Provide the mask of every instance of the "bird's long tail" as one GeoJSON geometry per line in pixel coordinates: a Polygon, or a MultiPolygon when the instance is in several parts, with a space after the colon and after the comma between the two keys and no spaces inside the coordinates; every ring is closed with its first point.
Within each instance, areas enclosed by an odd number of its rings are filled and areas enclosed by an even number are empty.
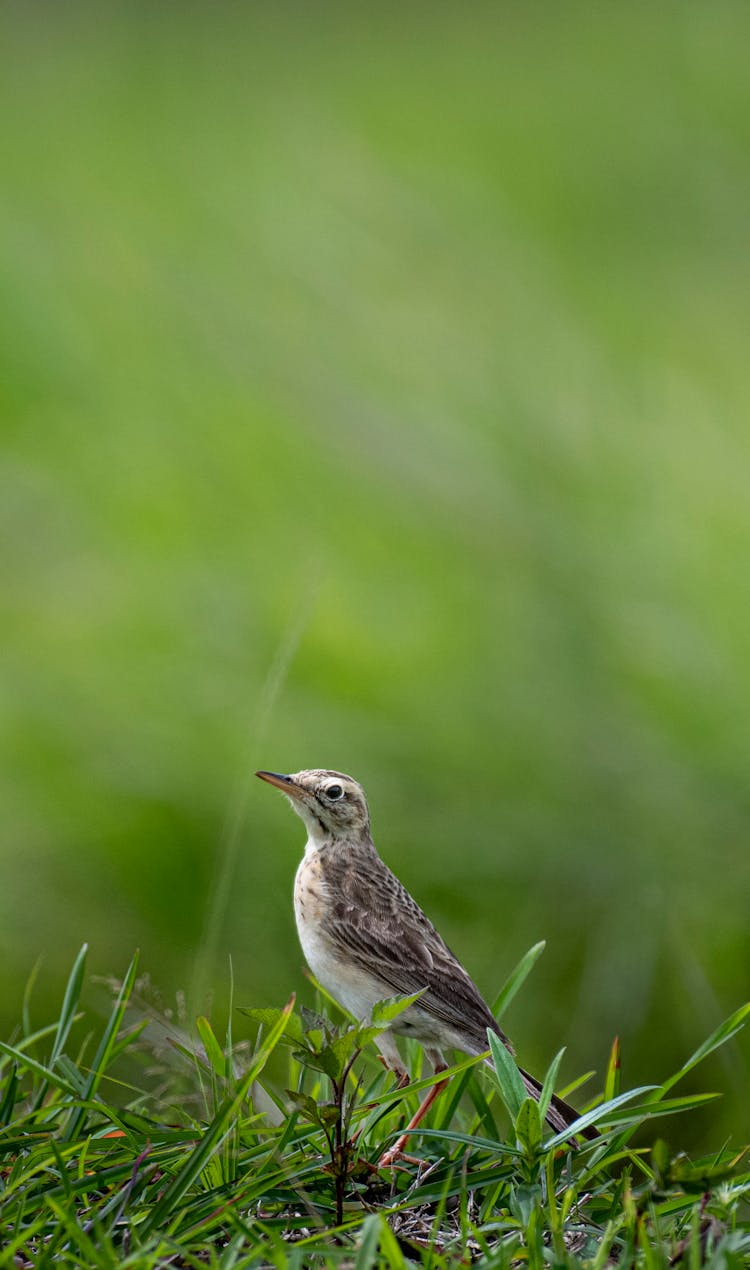
{"type": "MultiPolygon", "coordinates": [[[[555,1132],[563,1132],[581,1115],[573,1107],[558,1096],[553,1094],[546,1113],[546,1121],[555,1132]]],[[[518,1068],[525,1087],[530,1096],[538,1101],[542,1090],[542,1084],[523,1069],[518,1068]]],[[[600,1134],[592,1125],[581,1130],[581,1136],[591,1140],[598,1138],[600,1134]]]]}

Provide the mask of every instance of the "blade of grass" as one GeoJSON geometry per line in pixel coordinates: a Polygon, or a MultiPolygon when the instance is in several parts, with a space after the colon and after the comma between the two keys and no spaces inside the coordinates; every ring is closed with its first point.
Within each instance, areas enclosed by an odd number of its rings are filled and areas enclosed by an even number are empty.
{"type": "Polygon", "coordinates": [[[207,1056],[215,1073],[222,1078],[225,1076],[226,1066],[225,1056],[220,1046],[209,1021],[205,1016],[200,1016],[196,1021],[196,1026],[207,1056]]]}
{"type": "Polygon", "coordinates": [[[732,1038],[744,1027],[750,1013],[750,1001],[738,1009],[720,1024],[715,1030],[694,1052],[690,1057],[674,1075],[663,1082],[658,1091],[660,1096],[667,1092],[689,1072],[713,1052],[732,1038]]]}
{"type": "Polygon", "coordinates": [[[380,1238],[380,1215],[376,1213],[369,1213],[363,1223],[359,1235],[359,1244],[353,1270],[372,1270],[376,1263],[380,1238]]]}
{"type": "Polygon", "coordinates": [[[604,1100],[608,1101],[617,1096],[620,1091],[621,1069],[621,1054],[619,1036],[614,1036],[605,1077],[604,1092],[604,1100]]]}
{"type": "MultiPolygon", "coordinates": [[[[108,1064],[117,1039],[117,1035],[135,982],[139,954],[136,952],[130,963],[94,1058],[82,1096],[87,1102],[92,1100],[108,1064]]],[[[85,1106],[80,1106],[71,1117],[63,1139],[69,1141],[77,1136],[85,1119],[86,1111],[85,1106]]]]}
{"type": "Polygon", "coordinates": [[[441,1102],[442,1114],[436,1117],[437,1127],[446,1128],[451,1123],[469,1083],[472,1077],[470,1068],[457,1080],[452,1081],[441,1102]]]}
{"type": "Polygon", "coordinates": [[[76,958],[67,983],[56,1034],[49,1060],[49,1066],[53,1068],[64,1047],[73,1022],[83,983],[88,945],[84,942],[76,958]]]}
{"type": "MultiPolygon", "coordinates": [[[[58,1027],[58,1023],[53,1023],[39,1029],[32,1033],[22,1036],[21,1039],[15,1040],[13,1046],[14,1050],[20,1053],[24,1052],[38,1041],[56,1033],[58,1027]]],[[[2,1056],[0,1059],[0,1072],[8,1061],[7,1056],[2,1056]]],[[[84,1017],[82,1012],[74,1016],[73,1022],[77,1022],[84,1017]]]]}
{"type": "MultiPolygon", "coordinates": [[[[722,1094],[715,1092],[709,1092],[681,1097],[659,1100],[658,1102],[648,1101],[633,1106],[628,1109],[630,1115],[651,1119],[657,1116],[690,1110],[721,1098],[722,1094]]],[[[608,1122],[610,1117],[604,1112],[603,1121],[608,1122]]],[[[597,1115],[602,1115],[601,1106],[597,1110],[597,1115]]]]}
{"type": "Polygon", "coordinates": [[[539,1108],[540,1116],[543,1122],[550,1104],[554,1090],[560,1065],[565,1052],[565,1046],[555,1056],[546,1073],[539,1099],[539,1108]]]}
{"type": "Polygon", "coordinates": [[[559,1091],[559,1096],[567,1101],[574,1092],[590,1081],[597,1074],[593,1069],[582,1074],[570,1082],[559,1091]]]}
{"type": "Polygon", "coordinates": [[[649,1093],[656,1087],[653,1086],[642,1086],[628,1091],[580,1116],[562,1131],[544,1143],[545,1151],[569,1141],[571,1137],[580,1133],[586,1128],[596,1123],[601,1117],[641,1095],[649,1093]]]}
{"type": "Polygon", "coordinates": [[[44,1081],[68,1095],[75,1096],[77,1091],[58,1073],[54,1072],[48,1067],[34,1059],[16,1047],[12,1046],[0,1041],[0,1052],[15,1060],[20,1068],[28,1070],[38,1076],[44,1081]]]}
{"type": "Polygon", "coordinates": [[[493,1002],[492,1007],[492,1012],[496,1019],[500,1019],[523,984],[544,950],[547,941],[540,941],[527,951],[507,978],[493,1002]]]}
{"type": "Polygon", "coordinates": [[[33,967],[25,986],[22,1003],[22,1028],[24,1037],[28,1037],[31,1032],[30,1007],[31,998],[36,981],[41,967],[42,961],[41,956],[33,967]]]}
{"type": "Polygon", "coordinates": [[[2,1101],[0,1104],[0,1125],[4,1126],[10,1123],[17,1097],[19,1086],[17,1065],[15,1063],[9,1072],[2,1101]]]}
{"type": "Polygon", "coordinates": [[[233,1097],[227,1098],[206,1130],[196,1148],[173,1177],[162,1197],[139,1229],[140,1236],[145,1238],[161,1226],[195,1179],[200,1176],[211,1157],[219,1147],[233,1117],[237,1114],[253,1083],[261,1073],[282,1036],[294,1006],[293,995],[269,1032],[262,1047],[254,1057],[248,1069],[243,1076],[233,1097]]]}
{"type": "Polygon", "coordinates": [[[101,1254],[102,1250],[97,1248],[95,1244],[78,1224],[64,1206],[47,1196],[45,1202],[54,1215],[59,1225],[67,1232],[73,1248],[77,1250],[86,1257],[88,1265],[93,1268],[104,1265],[101,1254]]]}
{"type": "Polygon", "coordinates": [[[233,1040],[232,1023],[234,1008],[234,993],[235,989],[233,967],[233,960],[230,954],[229,959],[229,994],[227,1022],[225,1040],[225,1079],[230,1080],[233,1074],[233,1040]]]}

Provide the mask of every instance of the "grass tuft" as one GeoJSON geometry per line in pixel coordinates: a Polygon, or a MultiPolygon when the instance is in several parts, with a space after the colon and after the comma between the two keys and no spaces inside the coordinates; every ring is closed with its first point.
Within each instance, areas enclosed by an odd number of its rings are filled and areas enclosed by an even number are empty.
{"type": "MultiPolygon", "coordinates": [[[[725,1144],[708,1157],[689,1159],[652,1134],[652,1119],[693,1111],[715,1095],[667,1096],[683,1076],[745,1025],[750,1005],[735,1012],[666,1081],[634,1089],[622,1089],[619,1044],[614,1043],[602,1090],[581,1112],[578,1129],[595,1122],[602,1136],[572,1149],[568,1134],[548,1136],[538,1106],[526,1096],[513,1060],[503,1046],[493,1045],[494,1072],[478,1059],[463,1059],[450,1069],[453,1079],[409,1148],[420,1159],[388,1172],[377,1163],[435,1077],[423,1077],[401,1091],[377,1061],[372,1043],[410,999],[390,999],[375,1010],[372,1024],[363,1027],[334,1011],[296,1009],[293,997],[282,1010],[246,1010],[259,1032],[254,1052],[240,1061],[229,1031],[223,1048],[208,1018],[197,1019],[195,1046],[174,1031],[175,1099],[167,1116],[163,1099],[152,1098],[143,1059],[144,1025],[124,1024],[136,983],[136,957],[119,986],[90,1061],[72,1043],[85,1020],[79,1005],[85,980],[85,947],[72,968],[57,1023],[32,1033],[27,1012],[14,1044],[0,1043],[0,1267],[107,1267],[212,1267],[229,1270],[266,1266],[428,1267],[432,1270],[471,1264],[499,1270],[518,1264],[602,1270],[606,1266],[745,1266],[750,1258],[750,1173],[746,1152],[725,1144]],[[287,1056],[284,1088],[267,1074],[282,1052],[287,1056]],[[192,1082],[201,1099],[179,1095],[192,1082]]],[[[542,1096],[552,1095],[561,1056],[549,1069],[542,1096]]]]}

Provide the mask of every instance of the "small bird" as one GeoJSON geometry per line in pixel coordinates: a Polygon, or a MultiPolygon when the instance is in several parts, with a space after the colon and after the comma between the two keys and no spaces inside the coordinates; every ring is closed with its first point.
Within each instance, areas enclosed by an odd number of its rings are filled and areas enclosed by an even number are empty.
{"type": "MultiPolygon", "coordinates": [[[[385,1063],[403,1085],[409,1081],[393,1034],[409,1036],[422,1043],[437,1074],[446,1067],[443,1050],[451,1047],[477,1057],[488,1050],[487,1028],[494,1032],[512,1053],[512,1046],[466,971],[410,894],[381,859],[373,842],[367,801],[362,786],[350,776],[332,770],[314,769],[286,775],[260,770],[256,776],[283,791],[307,828],[308,839],[294,883],[294,908],[299,939],[308,965],[319,982],[356,1018],[366,1023],[376,1002],[394,994],[409,995],[425,990],[420,1000],[407,1008],[376,1040],[385,1063]]],[[[545,1117],[556,1132],[564,1131],[580,1114],[554,1094],[545,1117]]],[[[406,1130],[414,1129],[446,1082],[435,1085],[406,1130]]],[[[526,1091],[538,1100],[542,1084],[519,1068],[526,1091]]],[[[401,1150],[406,1133],[380,1161],[381,1166],[391,1165],[401,1150]]],[[[597,1137],[596,1129],[582,1130],[584,1136],[597,1137]]]]}

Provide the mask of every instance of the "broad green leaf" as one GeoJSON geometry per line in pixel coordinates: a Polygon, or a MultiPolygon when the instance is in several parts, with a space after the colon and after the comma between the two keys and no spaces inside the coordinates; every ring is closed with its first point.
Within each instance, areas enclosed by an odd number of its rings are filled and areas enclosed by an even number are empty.
{"type": "Polygon", "coordinates": [[[347,1028],[334,1039],[329,1048],[335,1056],[338,1066],[338,1074],[341,1074],[357,1049],[361,1048],[362,1042],[359,1028],[347,1028]]]}
{"type": "Polygon", "coordinates": [[[321,1124],[327,1127],[331,1127],[336,1123],[339,1118],[339,1110],[334,1103],[324,1103],[319,1105],[318,1110],[321,1124]]]}
{"type": "MultiPolygon", "coordinates": [[[[703,1194],[717,1184],[736,1176],[737,1168],[749,1148],[746,1148],[732,1160],[714,1165],[701,1162],[692,1162],[684,1158],[673,1160],[670,1171],[670,1179],[693,1193],[703,1194]]],[[[750,1176],[746,1181],[746,1187],[750,1180],[750,1176]]]]}
{"type": "MultiPolygon", "coordinates": [[[[527,1230],[533,1214],[538,1207],[541,1197],[540,1187],[536,1184],[528,1184],[521,1182],[512,1187],[511,1209],[527,1230]]],[[[534,1264],[539,1265],[539,1261],[535,1260],[534,1264]]]]}
{"type": "Polygon", "coordinates": [[[514,1124],[526,1097],[526,1093],[520,1073],[514,1059],[505,1045],[494,1032],[488,1029],[487,1033],[492,1057],[502,1099],[514,1124]]]}
{"type": "Polygon", "coordinates": [[[376,1042],[383,1029],[382,1027],[372,1026],[361,1026],[356,1031],[359,1049],[363,1049],[371,1043],[376,1042]]]}
{"type": "Polygon", "coordinates": [[[372,1025],[381,1029],[386,1027],[395,1019],[422,997],[427,990],[426,987],[410,995],[399,995],[384,999],[373,1006],[371,1013],[371,1019],[372,1025]]]}
{"type": "Polygon", "coordinates": [[[318,1069],[335,1081],[339,1080],[342,1073],[344,1064],[341,1061],[335,1049],[333,1044],[329,1045],[325,1045],[314,1055],[315,1063],[318,1069]]]}
{"type": "Polygon", "coordinates": [[[302,1066],[321,1073],[333,1080],[338,1080],[343,1067],[331,1046],[324,1046],[320,1049],[312,1050],[313,1049],[298,1050],[292,1051],[292,1057],[302,1066]]]}

